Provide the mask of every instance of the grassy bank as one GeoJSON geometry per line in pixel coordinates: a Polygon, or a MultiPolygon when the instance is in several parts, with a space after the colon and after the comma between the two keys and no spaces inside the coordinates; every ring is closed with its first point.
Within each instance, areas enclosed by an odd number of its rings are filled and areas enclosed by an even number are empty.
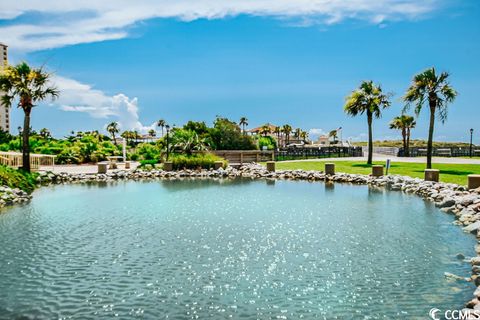
{"type": "Polygon", "coordinates": [[[2,166],[0,164],[0,186],[7,186],[11,188],[18,188],[29,193],[30,193],[35,189],[36,185],[36,174],[34,173],[30,174],[25,172],[8,167],[2,166]]]}
{"type": "MultiPolygon", "coordinates": [[[[433,167],[440,170],[440,180],[444,182],[453,183],[463,185],[467,185],[467,175],[472,174],[480,174],[480,165],[471,164],[467,165],[463,164],[434,164],[433,167]]],[[[391,166],[388,174],[395,174],[413,177],[423,178],[424,174],[425,164],[421,163],[394,162],[391,166]]],[[[364,162],[356,161],[332,161],[335,163],[337,172],[361,174],[371,174],[371,167],[364,162]]],[[[277,162],[276,168],[279,170],[293,170],[297,169],[308,170],[316,170],[323,171],[324,167],[325,161],[299,161],[297,162],[277,162]]],[[[385,161],[378,161],[373,163],[385,165],[385,161]]]]}

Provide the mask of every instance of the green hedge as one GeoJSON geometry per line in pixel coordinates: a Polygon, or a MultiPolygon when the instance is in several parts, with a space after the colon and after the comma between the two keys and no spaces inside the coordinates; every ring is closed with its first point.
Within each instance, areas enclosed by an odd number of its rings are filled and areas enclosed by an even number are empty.
{"type": "Polygon", "coordinates": [[[177,154],[173,155],[170,159],[173,163],[173,170],[190,169],[199,169],[197,168],[207,169],[214,168],[214,163],[217,161],[222,161],[224,169],[229,163],[224,159],[213,154],[209,153],[200,153],[202,154],[185,155],[181,154],[177,154]]]}
{"type": "Polygon", "coordinates": [[[35,173],[27,173],[21,170],[17,170],[12,168],[0,165],[0,186],[7,186],[13,188],[18,188],[29,193],[33,192],[37,184],[36,180],[37,174],[35,173]]]}

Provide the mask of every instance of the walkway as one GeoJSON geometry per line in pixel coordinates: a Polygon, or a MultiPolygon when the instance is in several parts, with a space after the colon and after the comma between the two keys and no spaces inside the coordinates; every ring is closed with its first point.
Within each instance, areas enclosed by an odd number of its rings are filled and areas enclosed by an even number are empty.
{"type": "MultiPolygon", "coordinates": [[[[392,156],[381,154],[373,154],[373,161],[386,161],[387,158],[394,162],[420,163],[426,163],[426,157],[411,157],[413,158],[392,156]]],[[[433,163],[452,164],[480,164],[480,158],[473,158],[445,157],[433,157],[432,160],[433,163]]],[[[368,160],[366,155],[362,157],[352,157],[330,158],[309,159],[295,160],[289,160],[283,162],[312,161],[364,161],[368,160]]]]}
{"type": "MultiPolygon", "coordinates": [[[[98,172],[98,168],[97,165],[87,164],[81,165],[55,165],[54,167],[50,166],[41,166],[39,171],[50,171],[54,173],[63,173],[63,172],[71,174],[93,174],[98,172]]],[[[131,162],[131,166],[130,170],[136,169],[139,164],[138,162],[131,162]]],[[[125,170],[120,162],[119,169],[112,170],[108,170],[108,172],[112,172],[120,170],[125,170]]]]}

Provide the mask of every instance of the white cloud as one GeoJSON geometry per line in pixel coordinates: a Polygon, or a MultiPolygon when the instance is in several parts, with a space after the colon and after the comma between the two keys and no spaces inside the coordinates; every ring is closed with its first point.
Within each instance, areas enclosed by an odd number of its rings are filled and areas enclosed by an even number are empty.
{"type": "Polygon", "coordinates": [[[62,110],[69,112],[84,112],[95,118],[102,118],[118,122],[122,130],[138,130],[141,132],[146,132],[151,129],[155,129],[155,124],[147,126],[143,125],[139,119],[138,101],[136,97],[132,99],[122,93],[110,96],[99,90],[93,88],[89,85],[81,83],[75,80],[58,76],[55,76],[52,82],[57,86],[60,91],[60,97],[52,103],[57,106],[62,110]]]}
{"type": "Polygon", "coordinates": [[[323,135],[327,135],[327,134],[323,129],[319,128],[312,128],[308,130],[308,134],[310,139],[314,141],[318,139],[318,137],[323,135]]]}
{"type": "Polygon", "coordinates": [[[186,21],[203,18],[216,19],[243,14],[258,16],[264,16],[301,21],[296,25],[332,24],[348,19],[358,19],[381,25],[384,21],[416,19],[434,10],[438,0],[347,0],[219,0],[180,0],[172,1],[160,0],[156,1],[146,0],[93,0],[71,1],[46,0],[42,1],[29,0],[6,1],[0,2],[0,19],[13,21],[8,25],[1,27],[2,41],[19,50],[30,51],[76,44],[124,38],[128,35],[128,28],[144,20],[155,18],[175,18],[186,21]],[[38,18],[33,22],[15,22],[14,18],[33,12],[43,18],[38,18]]]}

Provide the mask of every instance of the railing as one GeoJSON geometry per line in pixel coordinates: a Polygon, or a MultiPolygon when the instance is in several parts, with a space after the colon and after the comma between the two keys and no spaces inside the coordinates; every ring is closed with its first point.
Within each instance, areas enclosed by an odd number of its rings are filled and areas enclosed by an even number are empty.
{"type": "Polygon", "coordinates": [[[274,160],[274,151],[248,150],[213,150],[209,152],[214,154],[227,160],[231,164],[239,164],[257,162],[262,162],[274,160]]]}
{"type": "MultiPolygon", "coordinates": [[[[0,152],[0,164],[16,168],[19,168],[23,166],[23,162],[22,153],[16,152],[0,152]]],[[[30,154],[30,165],[32,170],[38,170],[42,166],[55,166],[55,156],[51,155],[39,154],[30,154]]]]}
{"type": "MultiPolygon", "coordinates": [[[[470,156],[470,147],[434,147],[432,154],[433,156],[442,157],[466,157],[470,156]]],[[[409,150],[409,157],[426,156],[427,154],[427,148],[423,147],[410,147],[409,150]]],[[[474,156],[480,156],[480,147],[473,147],[471,155],[474,156]]],[[[398,154],[401,157],[405,157],[404,149],[400,147],[398,154]]]]}
{"type": "Polygon", "coordinates": [[[327,147],[320,147],[316,148],[308,147],[299,147],[284,149],[275,152],[275,160],[278,161],[286,160],[307,159],[323,158],[336,157],[363,157],[363,152],[361,147],[341,147],[329,146],[327,147]]]}
{"type": "MultiPolygon", "coordinates": [[[[381,154],[386,155],[397,156],[399,152],[399,148],[397,147],[373,147],[373,153],[376,154],[381,154]]],[[[362,146],[362,148],[364,153],[368,153],[368,146],[362,146]]]]}

